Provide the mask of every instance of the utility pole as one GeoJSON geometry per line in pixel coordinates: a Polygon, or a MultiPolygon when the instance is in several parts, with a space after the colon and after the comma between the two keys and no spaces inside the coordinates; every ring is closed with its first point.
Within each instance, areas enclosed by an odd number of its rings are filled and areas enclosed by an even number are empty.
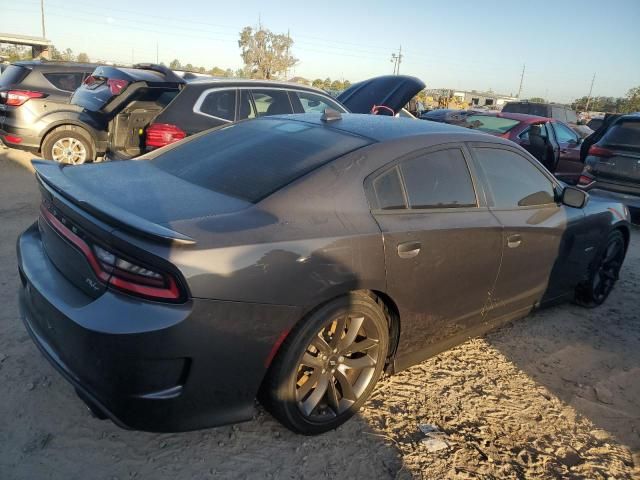
{"type": "Polygon", "coordinates": [[[285,81],[287,81],[289,77],[288,78],[289,72],[289,67],[288,63],[289,59],[289,49],[290,35],[290,31],[288,28],[287,35],[287,39],[288,41],[286,49],[286,62],[287,60],[285,71],[285,81]]]}
{"type": "Polygon", "coordinates": [[[395,75],[399,75],[400,66],[403,56],[401,52],[402,50],[400,44],[399,50],[397,56],[395,52],[393,53],[392,54],[391,58],[391,62],[394,63],[394,69],[393,74],[395,75]]]}
{"type": "Polygon", "coordinates": [[[520,83],[518,92],[517,97],[519,99],[521,94],[523,83],[524,76],[525,70],[526,65],[523,64],[523,68],[522,70],[520,83]]]}
{"type": "Polygon", "coordinates": [[[44,0],[42,0],[40,1],[41,7],[41,17],[42,37],[45,38],[46,38],[45,22],[44,7],[44,0]]]}
{"type": "Polygon", "coordinates": [[[588,112],[592,94],[592,92],[595,80],[596,75],[595,71],[594,74],[592,78],[592,82],[591,83],[587,101],[585,109],[585,112],[588,112]]]}
{"type": "Polygon", "coordinates": [[[157,41],[156,44],[156,64],[159,64],[159,45],[157,41]]]}

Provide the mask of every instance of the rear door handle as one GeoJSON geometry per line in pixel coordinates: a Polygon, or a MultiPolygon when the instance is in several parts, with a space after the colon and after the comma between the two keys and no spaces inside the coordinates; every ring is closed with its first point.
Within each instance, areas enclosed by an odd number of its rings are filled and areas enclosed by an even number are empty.
{"type": "Polygon", "coordinates": [[[510,248],[516,248],[520,246],[522,242],[522,236],[519,234],[512,234],[507,237],[507,246],[510,248]]]}
{"type": "Polygon", "coordinates": [[[411,258],[416,256],[419,254],[421,247],[421,243],[417,241],[411,241],[407,242],[401,243],[397,245],[397,251],[400,258],[411,258]]]}

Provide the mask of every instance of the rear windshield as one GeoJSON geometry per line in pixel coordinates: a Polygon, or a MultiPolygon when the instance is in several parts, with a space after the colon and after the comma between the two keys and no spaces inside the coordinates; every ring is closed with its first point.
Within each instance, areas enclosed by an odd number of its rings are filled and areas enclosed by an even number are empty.
{"type": "Polygon", "coordinates": [[[4,70],[0,76],[0,88],[5,87],[10,87],[14,86],[19,83],[27,76],[30,71],[29,69],[21,66],[15,65],[10,65],[4,70]]]}
{"type": "Polygon", "coordinates": [[[603,143],[610,146],[628,147],[639,148],[640,146],[640,119],[636,120],[621,121],[612,126],[603,138],[603,143]]]}
{"type": "Polygon", "coordinates": [[[518,113],[548,117],[548,110],[547,106],[543,104],[527,103],[507,103],[502,110],[503,112],[508,113],[518,113]]]}
{"type": "Polygon", "coordinates": [[[465,120],[465,126],[488,133],[495,134],[502,134],[507,132],[520,123],[519,121],[511,119],[490,116],[482,115],[470,115],[465,120]]]}
{"type": "Polygon", "coordinates": [[[198,135],[176,145],[145,155],[140,159],[148,159],[159,169],[202,187],[255,203],[291,182],[324,164],[349,152],[369,144],[370,140],[325,127],[296,121],[264,118],[266,119],[243,122],[198,135]]]}

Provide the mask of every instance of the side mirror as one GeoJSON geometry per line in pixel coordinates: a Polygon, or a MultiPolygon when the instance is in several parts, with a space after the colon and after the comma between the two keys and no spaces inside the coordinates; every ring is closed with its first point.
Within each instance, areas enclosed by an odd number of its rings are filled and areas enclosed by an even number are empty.
{"type": "Polygon", "coordinates": [[[565,205],[574,208],[583,208],[586,204],[589,197],[588,193],[575,187],[568,186],[563,189],[561,201],[565,205]]]}

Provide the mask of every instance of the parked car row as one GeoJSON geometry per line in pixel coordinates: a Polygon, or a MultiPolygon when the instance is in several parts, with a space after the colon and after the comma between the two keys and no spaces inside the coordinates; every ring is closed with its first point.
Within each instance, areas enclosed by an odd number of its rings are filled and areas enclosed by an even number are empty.
{"type": "Polygon", "coordinates": [[[302,85],[279,82],[235,79],[216,79],[206,76],[180,75],[161,65],[140,64],[132,68],[40,62],[17,62],[0,78],[0,138],[8,146],[33,152],[62,163],[80,164],[93,161],[106,155],[111,159],[131,158],[204,130],[247,119],[280,114],[319,112],[329,107],[339,112],[370,113],[373,107],[393,105],[393,113],[398,112],[425,84],[413,77],[399,76],[378,77],[372,82],[363,82],[352,86],[335,99],[321,90],[302,85]],[[378,92],[393,92],[389,98],[378,92]]]}

